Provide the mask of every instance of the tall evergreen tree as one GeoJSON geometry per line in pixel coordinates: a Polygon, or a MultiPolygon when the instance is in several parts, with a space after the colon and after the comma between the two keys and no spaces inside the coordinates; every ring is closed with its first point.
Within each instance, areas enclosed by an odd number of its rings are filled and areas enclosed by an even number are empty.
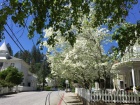
{"type": "Polygon", "coordinates": [[[32,47],[31,54],[31,59],[35,61],[35,63],[39,63],[43,58],[43,54],[41,54],[39,47],[38,49],[35,45],[32,47]]]}
{"type": "Polygon", "coordinates": [[[22,51],[19,51],[15,53],[14,57],[20,58],[21,60],[22,56],[22,51]]]}
{"type": "Polygon", "coordinates": [[[14,55],[14,56],[18,58],[23,59],[26,63],[30,64],[31,55],[29,51],[27,50],[23,51],[25,52],[19,51],[14,55]]]}
{"type": "Polygon", "coordinates": [[[31,59],[35,61],[36,63],[37,59],[36,61],[37,57],[37,49],[35,45],[32,47],[31,54],[31,59]]]}
{"type": "Polygon", "coordinates": [[[13,51],[11,46],[8,42],[7,47],[10,55],[13,56],[13,51]]]}

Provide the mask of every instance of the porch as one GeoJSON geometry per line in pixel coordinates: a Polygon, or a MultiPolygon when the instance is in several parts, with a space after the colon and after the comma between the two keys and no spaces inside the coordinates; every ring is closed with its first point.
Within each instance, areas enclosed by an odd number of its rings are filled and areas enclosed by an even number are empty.
{"type": "Polygon", "coordinates": [[[128,61],[118,63],[114,65],[113,64],[113,69],[116,69],[118,72],[117,77],[114,82],[114,86],[118,88],[120,90],[125,90],[123,89],[131,91],[129,90],[131,90],[136,93],[139,91],[140,87],[140,59],[138,58],[133,59],[135,58],[132,59],[128,61]]]}

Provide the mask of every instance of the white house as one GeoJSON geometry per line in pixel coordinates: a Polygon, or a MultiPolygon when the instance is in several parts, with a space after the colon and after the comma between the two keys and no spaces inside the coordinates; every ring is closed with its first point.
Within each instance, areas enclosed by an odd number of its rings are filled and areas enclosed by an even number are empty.
{"type": "Polygon", "coordinates": [[[119,89],[131,88],[134,90],[132,91],[137,93],[136,87],[139,86],[140,86],[140,45],[136,44],[134,46],[130,46],[132,47],[126,49],[126,53],[124,55],[121,60],[122,61],[113,65],[113,69],[116,69],[118,72],[116,80],[116,87],[120,88],[119,89]]]}
{"type": "Polygon", "coordinates": [[[24,88],[26,87],[25,91],[26,90],[28,90],[27,87],[30,87],[30,90],[35,90],[37,87],[37,77],[31,73],[29,71],[30,66],[25,62],[21,59],[17,58],[14,57],[10,55],[5,42],[0,46],[0,71],[4,70],[8,67],[11,66],[15,67],[21,72],[23,72],[23,81],[20,85],[19,87],[24,87],[24,88]]]}

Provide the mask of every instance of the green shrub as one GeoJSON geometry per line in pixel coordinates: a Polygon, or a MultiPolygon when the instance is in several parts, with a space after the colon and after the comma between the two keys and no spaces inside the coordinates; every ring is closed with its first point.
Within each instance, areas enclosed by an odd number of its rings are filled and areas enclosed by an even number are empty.
{"type": "Polygon", "coordinates": [[[0,80],[0,87],[13,87],[15,85],[12,83],[8,82],[4,80],[0,80]]]}
{"type": "Polygon", "coordinates": [[[136,90],[140,91],[140,86],[138,86],[137,85],[136,90]]]}
{"type": "Polygon", "coordinates": [[[51,87],[47,86],[45,86],[44,89],[46,91],[50,91],[51,89],[51,87]]]}

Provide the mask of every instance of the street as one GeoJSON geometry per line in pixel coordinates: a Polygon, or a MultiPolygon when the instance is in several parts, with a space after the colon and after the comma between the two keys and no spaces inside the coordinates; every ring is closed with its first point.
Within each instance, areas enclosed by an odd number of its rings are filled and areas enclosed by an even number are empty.
{"type": "Polygon", "coordinates": [[[54,92],[48,91],[33,91],[31,92],[23,92],[15,94],[6,95],[2,96],[0,96],[0,105],[58,105],[60,102],[61,98],[63,95],[64,91],[52,91],[54,92]],[[49,95],[50,93],[50,97],[49,99],[49,95]]]}

